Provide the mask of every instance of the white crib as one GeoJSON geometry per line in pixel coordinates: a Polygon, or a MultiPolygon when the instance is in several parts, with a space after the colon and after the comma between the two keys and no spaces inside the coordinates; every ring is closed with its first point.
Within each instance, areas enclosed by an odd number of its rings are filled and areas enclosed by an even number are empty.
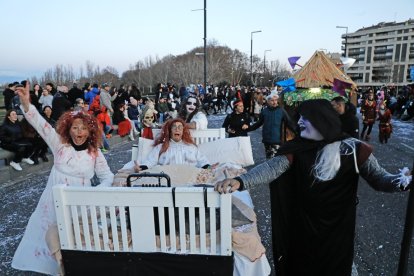
{"type": "Polygon", "coordinates": [[[65,268],[67,275],[86,275],[90,273],[97,275],[162,275],[166,270],[176,275],[232,275],[233,267],[231,236],[231,196],[227,194],[219,194],[211,188],[185,187],[170,188],[118,187],[69,187],[62,185],[56,185],[53,190],[60,242],[65,268]],[[176,262],[183,262],[183,266],[177,266],[176,262]],[[168,231],[173,228],[177,231],[168,231]]]}

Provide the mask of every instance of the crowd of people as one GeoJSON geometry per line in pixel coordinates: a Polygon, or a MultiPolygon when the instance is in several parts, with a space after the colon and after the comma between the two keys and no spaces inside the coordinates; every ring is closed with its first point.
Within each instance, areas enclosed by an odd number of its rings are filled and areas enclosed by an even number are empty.
{"type": "Polygon", "coordinates": [[[37,84],[31,86],[27,81],[10,85],[9,91],[5,91],[6,117],[0,131],[1,147],[14,152],[15,156],[10,165],[17,170],[21,170],[20,161],[35,165],[39,158],[47,162],[46,151],[50,151],[54,157],[54,163],[47,185],[31,218],[13,260],[12,266],[17,269],[35,271],[54,275],[63,274],[52,195],[52,186],[60,182],[70,186],[90,186],[92,177],[96,174],[102,186],[111,186],[114,177],[102,153],[109,147],[105,140],[110,138],[115,125],[119,135],[128,135],[132,141],[136,135],[155,140],[153,152],[143,164],[135,164],[133,169],[138,172],[159,164],[188,164],[201,168],[208,168],[212,166],[199,151],[189,135],[191,129],[202,130],[207,128],[209,111],[227,113],[223,126],[230,137],[247,136],[248,132],[262,127],[262,138],[267,160],[241,176],[216,183],[215,189],[221,193],[247,189],[257,185],[269,184],[271,196],[273,247],[276,270],[283,275],[350,275],[353,257],[353,242],[355,231],[356,195],[359,174],[375,189],[387,192],[407,191],[411,179],[408,169],[404,169],[398,174],[387,173],[376,161],[368,142],[374,121],[379,120],[379,126],[384,135],[379,137],[381,143],[387,143],[392,129],[390,118],[399,108],[392,109],[392,100],[387,100],[387,93],[373,93],[369,89],[359,102],[363,126],[360,134],[356,107],[343,97],[336,97],[330,101],[322,99],[303,101],[294,114],[289,116],[281,104],[281,93],[276,89],[253,89],[229,86],[211,87],[205,91],[199,88],[192,91],[186,88],[177,90],[173,85],[158,85],[155,99],[144,98],[136,85],[115,87],[88,83],[80,90],[75,83],[71,90],[64,86],[55,87],[49,82],[44,90],[37,84]],[[151,130],[155,127],[162,127],[162,137],[154,137],[151,130]]]}

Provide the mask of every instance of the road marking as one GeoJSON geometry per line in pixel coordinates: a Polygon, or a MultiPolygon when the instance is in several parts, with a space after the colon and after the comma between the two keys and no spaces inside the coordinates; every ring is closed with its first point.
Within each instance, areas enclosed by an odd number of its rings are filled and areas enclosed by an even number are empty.
{"type": "Polygon", "coordinates": [[[414,151],[414,148],[403,143],[401,143],[402,145],[414,151]]]}

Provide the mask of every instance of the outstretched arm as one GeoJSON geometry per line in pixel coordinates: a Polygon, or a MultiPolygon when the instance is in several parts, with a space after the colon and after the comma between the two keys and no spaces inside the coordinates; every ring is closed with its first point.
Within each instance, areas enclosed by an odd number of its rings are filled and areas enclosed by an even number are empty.
{"type": "Polygon", "coordinates": [[[281,155],[273,158],[257,166],[252,169],[247,173],[240,176],[234,179],[226,179],[215,184],[215,190],[220,193],[224,193],[231,192],[241,189],[249,189],[256,185],[263,183],[269,183],[277,178],[287,170],[288,170],[290,166],[290,162],[286,155],[281,155]]]}
{"type": "Polygon", "coordinates": [[[359,168],[360,174],[368,183],[372,187],[376,190],[386,192],[396,192],[406,190],[410,182],[412,177],[409,173],[408,168],[401,169],[399,174],[392,174],[388,172],[383,168],[379,165],[377,160],[371,153],[368,158],[359,168]]]}

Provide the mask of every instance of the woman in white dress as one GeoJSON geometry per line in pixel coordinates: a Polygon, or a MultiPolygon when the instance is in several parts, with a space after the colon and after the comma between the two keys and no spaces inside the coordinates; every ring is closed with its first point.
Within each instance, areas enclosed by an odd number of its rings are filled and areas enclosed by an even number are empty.
{"type": "Polygon", "coordinates": [[[207,117],[203,111],[200,100],[196,97],[194,96],[189,96],[186,100],[182,105],[180,109],[179,116],[181,118],[185,121],[190,129],[194,129],[201,130],[207,129],[208,123],[207,117]]]}
{"type": "Polygon", "coordinates": [[[100,141],[102,137],[97,121],[94,117],[82,112],[67,112],[62,115],[56,125],[56,129],[50,126],[38,112],[34,106],[30,104],[29,81],[25,86],[16,90],[20,98],[21,108],[27,121],[32,125],[46,142],[54,155],[54,163],[45,189],[34,212],[31,216],[23,237],[15,253],[12,264],[13,268],[26,271],[33,271],[46,274],[55,275],[62,274],[60,263],[60,252],[59,247],[51,249],[51,237],[53,245],[59,244],[56,233],[56,216],[53,202],[52,187],[57,184],[64,184],[70,186],[91,186],[91,178],[96,174],[103,186],[111,186],[113,179],[113,174],[110,170],[105,158],[99,149],[100,141]],[[50,236],[50,232],[55,235],[50,236]]]}
{"type": "Polygon", "coordinates": [[[163,126],[160,136],[155,140],[153,149],[148,156],[146,160],[144,160],[142,164],[135,164],[135,171],[138,172],[150,168],[156,165],[165,165],[184,164],[194,166],[200,168],[206,168],[210,167],[207,157],[199,151],[192,138],[190,133],[188,123],[187,125],[183,119],[177,118],[176,119],[168,120],[163,126]]]}

